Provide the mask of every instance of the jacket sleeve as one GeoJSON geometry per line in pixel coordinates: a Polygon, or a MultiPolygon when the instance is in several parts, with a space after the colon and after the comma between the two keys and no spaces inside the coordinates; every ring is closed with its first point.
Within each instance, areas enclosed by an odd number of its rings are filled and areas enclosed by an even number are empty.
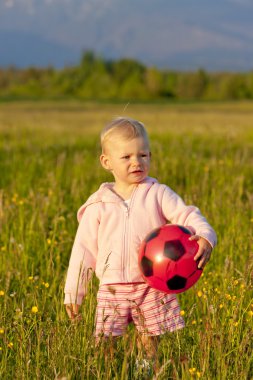
{"type": "Polygon", "coordinates": [[[82,214],[77,231],[72,249],[64,291],[65,295],[64,303],[66,304],[71,303],[80,305],[87,291],[88,282],[94,270],[95,270],[97,253],[97,237],[99,224],[98,213],[98,208],[96,204],[86,207],[82,214]]]}
{"type": "Polygon", "coordinates": [[[217,237],[215,232],[209,224],[198,208],[194,206],[187,206],[182,199],[182,198],[169,188],[170,187],[165,186],[162,199],[162,211],[165,218],[172,223],[182,225],[188,227],[192,233],[196,234],[206,239],[211,245],[213,248],[217,242],[217,237]]]}

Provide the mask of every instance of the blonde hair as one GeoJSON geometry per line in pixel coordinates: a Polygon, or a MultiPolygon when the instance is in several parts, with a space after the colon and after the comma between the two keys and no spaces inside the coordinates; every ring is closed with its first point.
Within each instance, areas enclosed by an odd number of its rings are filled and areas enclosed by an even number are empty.
{"type": "Polygon", "coordinates": [[[147,143],[149,146],[149,141],[147,132],[143,123],[134,119],[127,117],[116,117],[109,123],[105,126],[100,135],[100,140],[102,151],[104,151],[107,142],[110,141],[113,136],[118,135],[122,138],[126,140],[131,140],[135,138],[142,137],[147,143]]]}

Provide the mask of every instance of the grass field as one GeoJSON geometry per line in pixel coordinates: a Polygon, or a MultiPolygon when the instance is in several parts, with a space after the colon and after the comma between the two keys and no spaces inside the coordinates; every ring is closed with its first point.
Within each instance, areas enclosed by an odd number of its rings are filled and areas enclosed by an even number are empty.
{"type": "Polygon", "coordinates": [[[0,364],[0,379],[143,379],[135,374],[136,344],[135,330],[130,327],[125,337],[118,341],[117,355],[110,359],[105,355],[109,347],[95,348],[93,334],[97,281],[93,279],[89,293],[82,306],[83,321],[72,324],[68,321],[63,304],[63,286],[71,248],[77,226],[76,213],[78,208],[102,181],[110,180],[109,175],[100,168],[98,157],[99,153],[98,134],[103,125],[115,115],[127,115],[144,121],[151,136],[153,159],[150,175],[167,184],[184,198],[187,204],[196,204],[216,230],[219,242],[201,279],[194,287],[179,297],[187,328],[177,333],[164,335],[159,346],[160,372],[158,379],[182,379],[253,380],[253,300],[252,296],[253,274],[253,246],[252,242],[253,218],[253,105],[249,103],[166,105],[113,105],[69,102],[65,103],[18,103],[0,104],[0,364]]]}

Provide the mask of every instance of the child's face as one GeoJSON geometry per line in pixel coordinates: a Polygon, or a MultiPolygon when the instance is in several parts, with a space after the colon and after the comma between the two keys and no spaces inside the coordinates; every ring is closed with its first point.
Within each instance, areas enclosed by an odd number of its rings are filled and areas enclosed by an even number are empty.
{"type": "Polygon", "coordinates": [[[106,154],[102,154],[100,158],[102,166],[106,169],[111,171],[115,179],[116,184],[122,187],[138,183],[145,179],[149,172],[150,160],[150,155],[149,146],[146,140],[141,137],[135,138],[131,140],[125,140],[119,137],[115,138],[108,142],[106,150],[106,154]]]}

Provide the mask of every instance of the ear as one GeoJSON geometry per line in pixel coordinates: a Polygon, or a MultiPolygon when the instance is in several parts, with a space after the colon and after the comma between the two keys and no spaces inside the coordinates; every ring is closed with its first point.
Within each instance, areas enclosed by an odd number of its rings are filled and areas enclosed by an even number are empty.
{"type": "Polygon", "coordinates": [[[110,171],[111,169],[110,161],[108,156],[104,154],[101,154],[100,158],[100,162],[104,169],[105,169],[110,171]]]}

